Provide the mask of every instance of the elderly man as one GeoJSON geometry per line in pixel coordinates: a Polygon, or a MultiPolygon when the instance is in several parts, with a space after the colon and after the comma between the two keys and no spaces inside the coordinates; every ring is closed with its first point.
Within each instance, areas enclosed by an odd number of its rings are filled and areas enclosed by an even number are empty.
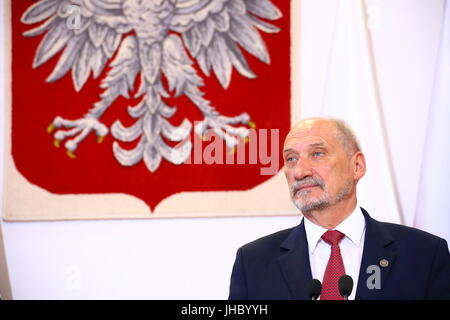
{"type": "Polygon", "coordinates": [[[355,285],[348,299],[450,299],[450,255],[446,241],[423,231],[399,225],[379,222],[371,218],[367,212],[357,204],[356,187],[359,180],[364,176],[366,168],[364,156],[353,133],[341,120],[314,118],[301,121],[289,133],[285,140],[283,152],[285,173],[293,201],[304,217],[300,225],[262,238],[245,245],[238,250],[231,278],[229,299],[310,299],[308,288],[312,279],[319,279],[322,284],[320,299],[343,299],[339,292],[338,281],[343,275],[350,275],[355,285]]]}

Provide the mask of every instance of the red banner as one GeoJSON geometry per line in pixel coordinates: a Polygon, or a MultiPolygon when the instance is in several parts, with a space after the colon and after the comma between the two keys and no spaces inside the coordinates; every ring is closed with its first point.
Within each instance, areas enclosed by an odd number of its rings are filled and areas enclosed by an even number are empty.
{"type": "Polygon", "coordinates": [[[12,157],[18,171],[32,184],[58,195],[124,193],[140,198],[153,210],[165,198],[175,193],[249,190],[269,179],[278,172],[282,165],[280,142],[290,129],[290,1],[276,0],[221,0],[175,1],[41,0],[37,1],[13,1],[11,6],[12,64],[12,110],[11,137],[12,157]]]}

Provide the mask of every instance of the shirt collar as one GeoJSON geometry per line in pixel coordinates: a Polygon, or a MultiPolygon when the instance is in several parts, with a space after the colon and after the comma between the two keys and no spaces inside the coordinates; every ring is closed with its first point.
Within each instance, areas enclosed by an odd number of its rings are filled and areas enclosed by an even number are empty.
{"type": "MultiPolygon", "coordinates": [[[[365,220],[361,210],[359,206],[357,205],[352,213],[334,229],[339,231],[345,234],[346,238],[348,238],[355,246],[359,247],[365,228],[365,220]]],[[[310,253],[314,253],[316,247],[320,240],[322,235],[327,231],[327,229],[315,224],[308,219],[304,217],[305,229],[310,253]]]]}

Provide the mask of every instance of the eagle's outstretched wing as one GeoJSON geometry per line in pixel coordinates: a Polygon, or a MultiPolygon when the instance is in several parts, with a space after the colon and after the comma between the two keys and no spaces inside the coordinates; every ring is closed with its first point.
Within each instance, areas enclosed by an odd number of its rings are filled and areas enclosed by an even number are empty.
{"type": "Polygon", "coordinates": [[[264,42],[257,29],[269,33],[279,32],[279,28],[262,20],[276,20],[282,16],[280,10],[272,4],[271,0],[178,0],[176,4],[176,14],[171,21],[171,29],[182,34],[183,40],[191,55],[197,60],[202,71],[209,76],[211,68],[221,84],[226,89],[229,85],[233,67],[237,69],[239,73],[249,78],[254,78],[255,74],[251,70],[238,45],[260,60],[266,63],[271,62],[264,42]]]}
{"type": "Polygon", "coordinates": [[[109,59],[114,55],[120,44],[123,34],[131,30],[122,12],[121,5],[122,0],[40,0],[32,5],[24,12],[21,21],[27,24],[43,23],[38,26],[25,32],[23,36],[32,37],[46,33],[39,45],[33,63],[34,68],[38,67],[46,62],[62,50],[63,51],[53,71],[47,79],[48,83],[62,78],[71,68],[73,82],[78,92],[88,79],[91,69],[95,78],[99,76],[109,59]]]}

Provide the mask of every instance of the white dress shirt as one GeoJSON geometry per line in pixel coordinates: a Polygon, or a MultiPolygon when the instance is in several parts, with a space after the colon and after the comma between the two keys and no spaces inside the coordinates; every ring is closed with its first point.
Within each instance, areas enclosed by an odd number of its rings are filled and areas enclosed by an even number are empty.
{"type": "MultiPolygon", "coordinates": [[[[348,300],[354,300],[357,287],[362,256],[364,245],[365,225],[365,219],[359,206],[357,205],[352,213],[333,230],[337,230],[346,235],[340,242],[339,245],[343,261],[346,274],[352,277],[354,285],[348,300]]],[[[331,245],[325,242],[321,237],[328,230],[312,222],[304,217],[306,235],[308,243],[309,254],[312,276],[322,282],[327,264],[330,257],[331,249],[331,245]]]]}

